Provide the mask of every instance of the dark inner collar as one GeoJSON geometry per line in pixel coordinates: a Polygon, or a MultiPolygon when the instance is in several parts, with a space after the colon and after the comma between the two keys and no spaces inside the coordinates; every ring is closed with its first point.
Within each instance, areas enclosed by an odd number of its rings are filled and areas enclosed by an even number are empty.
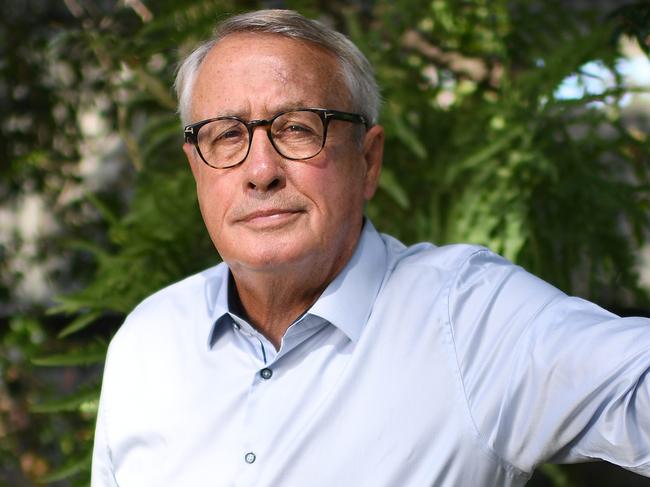
{"type": "Polygon", "coordinates": [[[233,314],[247,321],[248,321],[248,317],[246,312],[242,304],[237,290],[235,281],[231,271],[229,269],[228,274],[228,288],[227,297],[228,311],[233,314]]]}

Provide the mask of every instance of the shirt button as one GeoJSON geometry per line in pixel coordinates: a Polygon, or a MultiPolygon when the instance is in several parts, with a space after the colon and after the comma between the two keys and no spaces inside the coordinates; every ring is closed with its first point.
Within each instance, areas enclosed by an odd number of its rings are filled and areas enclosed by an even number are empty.
{"type": "Polygon", "coordinates": [[[272,377],[273,373],[273,371],[272,370],[268,368],[265,368],[260,371],[260,373],[261,377],[266,380],[270,379],[272,377]]]}
{"type": "Polygon", "coordinates": [[[248,452],[250,453],[246,453],[245,458],[246,463],[251,464],[255,462],[256,458],[256,455],[252,452],[248,452]]]}

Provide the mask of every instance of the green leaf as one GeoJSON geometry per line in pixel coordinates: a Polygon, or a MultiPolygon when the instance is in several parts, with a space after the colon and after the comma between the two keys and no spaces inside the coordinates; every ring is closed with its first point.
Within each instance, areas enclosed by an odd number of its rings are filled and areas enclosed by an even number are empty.
{"type": "Polygon", "coordinates": [[[100,200],[94,193],[86,192],[84,196],[95,208],[102,216],[106,221],[113,224],[117,223],[117,218],[116,216],[105,203],[100,200]]]}
{"type": "Polygon", "coordinates": [[[402,209],[408,209],[410,205],[409,199],[407,193],[397,181],[392,171],[384,168],[380,174],[379,187],[385,191],[402,209]]]}
{"type": "Polygon", "coordinates": [[[62,399],[55,399],[31,405],[30,410],[35,413],[43,413],[66,412],[77,411],[85,407],[89,403],[99,400],[100,387],[98,386],[90,390],[85,389],[62,399]]]}
{"type": "Polygon", "coordinates": [[[46,313],[50,315],[66,313],[73,314],[85,309],[92,307],[95,303],[92,299],[84,298],[84,296],[80,294],[66,296],[60,295],[55,298],[55,299],[58,304],[47,309],[46,313]]]}
{"type": "Polygon", "coordinates": [[[39,481],[45,483],[50,483],[70,478],[81,473],[90,471],[92,455],[92,450],[80,457],[73,457],[70,461],[46,475],[39,478],[39,481]]]}
{"type": "Polygon", "coordinates": [[[106,355],[106,349],[102,350],[83,350],[65,353],[33,358],[31,361],[34,365],[50,367],[83,366],[103,362],[106,355]]]}
{"type": "Polygon", "coordinates": [[[387,123],[391,125],[394,134],[400,141],[407,148],[419,159],[426,159],[427,155],[427,149],[419,139],[416,134],[416,129],[409,125],[404,119],[402,112],[402,108],[395,103],[391,103],[387,105],[386,115],[388,118],[387,123]]]}
{"type": "Polygon", "coordinates": [[[522,134],[524,129],[521,127],[516,127],[505,133],[490,144],[478,146],[478,150],[461,160],[450,165],[446,174],[445,181],[447,184],[451,184],[463,173],[467,171],[475,170],[509,146],[513,141],[522,134]]]}
{"type": "Polygon", "coordinates": [[[539,470],[553,482],[554,487],[571,487],[572,483],[567,475],[560,466],[553,464],[544,464],[539,467],[539,470]]]}
{"type": "Polygon", "coordinates": [[[58,338],[63,338],[74,333],[79,331],[87,327],[99,317],[102,313],[98,311],[90,312],[80,315],[67,326],[58,334],[58,338]]]}

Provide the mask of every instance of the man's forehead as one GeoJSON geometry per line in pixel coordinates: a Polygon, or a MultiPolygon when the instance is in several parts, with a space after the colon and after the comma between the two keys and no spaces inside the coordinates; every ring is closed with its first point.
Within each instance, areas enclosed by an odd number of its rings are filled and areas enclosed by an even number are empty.
{"type": "Polygon", "coordinates": [[[230,44],[235,45],[247,45],[251,44],[266,45],[270,43],[280,44],[286,47],[302,47],[311,50],[316,50],[323,53],[332,54],[329,50],[314,42],[304,39],[302,39],[279,33],[265,32],[234,32],[226,35],[216,41],[212,50],[221,46],[230,44]]]}
{"type": "Polygon", "coordinates": [[[229,35],[217,43],[207,55],[199,69],[193,97],[193,112],[200,117],[223,115],[233,115],[248,118],[252,117],[261,118],[271,116],[282,111],[298,108],[327,106],[329,108],[346,109],[349,96],[347,86],[343,81],[338,60],[329,52],[311,43],[275,34],[237,33],[229,35]]]}
{"type": "Polygon", "coordinates": [[[284,83],[294,83],[298,81],[325,86],[342,81],[340,63],[332,53],[313,43],[275,34],[253,34],[232,34],[217,43],[208,54],[201,66],[199,73],[205,68],[218,70],[221,75],[235,73],[239,76],[254,77],[258,75],[284,83]]]}
{"type": "MultiPolygon", "coordinates": [[[[267,33],[243,32],[230,34],[218,41],[207,54],[202,64],[218,62],[221,57],[230,56],[239,59],[243,56],[254,55],[264,56],[268,59],[277,58],[285,58],[301,60],[306,63],[306,69],[311,64],[311,68],[322,66],[323,62],[338,63],[333,53],[318,45],[309,41],[293,38],[279,34],[267,33]]],[[[283,75],[279,71],[277,75],[283,75]]]]}

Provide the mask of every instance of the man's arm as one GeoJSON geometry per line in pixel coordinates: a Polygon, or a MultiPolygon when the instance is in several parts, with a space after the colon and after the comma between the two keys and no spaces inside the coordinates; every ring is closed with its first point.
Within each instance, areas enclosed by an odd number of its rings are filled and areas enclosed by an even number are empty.
{"type": "Polygon", "coordinates": [[[112,462],[106,436],[105,422],[105,414],[103,410],[103,404],[101,400],[97,418],[92,459],[91,487],[118,487],[114,475],[112,462]]]}
{"type": "Polygon", "coordinates": [[[548,461],[563,463],[602,459],[650,477],[650,320],[643,318],[620,318],[584,300],[571,297],[488,251],[480,251],[473,255],[465,264],[450,292],[449,308],[459,362],[469,406],[477,428],[490,448],[507,461],[529,473],[540,463],[548,461]]]}

